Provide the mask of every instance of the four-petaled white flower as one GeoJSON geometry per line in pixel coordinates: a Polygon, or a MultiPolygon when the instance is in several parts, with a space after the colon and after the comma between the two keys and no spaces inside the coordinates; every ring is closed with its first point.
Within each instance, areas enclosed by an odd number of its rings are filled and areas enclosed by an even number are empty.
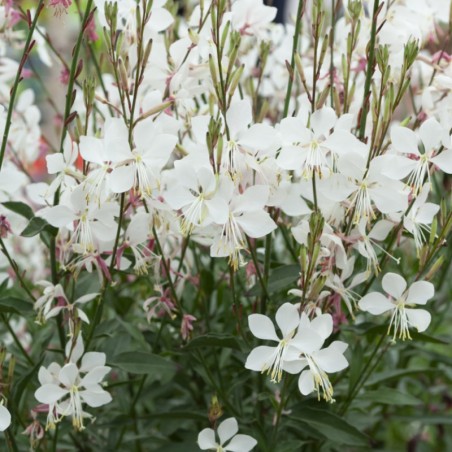
{"type": "Polygon", "coordinates": [[[300,315],[296,306],[289,303],[284,303],[276,312],[276,322],[282,334],[281,338],[278,337],[273,324],[269,317],[261,314],[251,314],[248,318],[249,327],[254,336],[260,339],[273,341],[279,344],[276,346],[259,346],[253,349],[246,360],[245,367],[251,370],[270,373],[272,383],[281,381],[283,370],[283,364],[289,346],[293,340],[300,322],[300,315]]]}
{"type": "Polygon", "coordinates": [[[397,337],[402,340],[411,339],[409,328],[412,327],[416,328],[418,332],[424,332],[428,327],[431,320],[431,316],[429,312],[423,309],[414,309],[409,306],[424,305],[434,296],[434,287],[432,283],[425,281],[416,281],[407,289],[407,283],[403,277],[394,273],[386,273],[382,280],[382,286],[384,290],[389,296],[389,298],[378,292],[373,292],[366,295],[359,301],[359,307],[363,310],[375,315],[391,312],[391,318],[388,330],[388,334],[393,330],[393,342],[397,337]]]}
{"type": "Polygon", "coordinates": [[[84,419],[93,417],[82,408],[84,403],[91,407],[99,407],[112,401],[112,396],[102,388],[101,381],[112,368],[105,366],[106,354],[98,352],[88,352],[83,355],[84,348],[80,335],[72,349],[73,343],[69,341],[66,350],[66,355],[70,361],[61,368],[57,363],[52,363],[47,369],[41,366],[38,377],[41,385],[35,393],[36,400],[49,406],[49,412],[47,422],[47,428],[54,428],[55,424],[60,421],[66,416],[71,416],[73,425],[76,430],[84,430],[84,419]],[[75,363],[82,357],[80,367],[75,363]]]}
{"type": "Polygon", "coordinates": [[[198,438],[198,444],[201,450],[213,450],[217,452],[224,452],[228,451],[233,452],[249,452],[256,446],[257,442],[255,439],[248,435],[238,434],[238,424],[236,419],[232,417],[224,420],[219,425],[216,431],[219,439],[219,443],[216,439],[215,431],[210,428],[206,428],[199,433],[198,438]]]}

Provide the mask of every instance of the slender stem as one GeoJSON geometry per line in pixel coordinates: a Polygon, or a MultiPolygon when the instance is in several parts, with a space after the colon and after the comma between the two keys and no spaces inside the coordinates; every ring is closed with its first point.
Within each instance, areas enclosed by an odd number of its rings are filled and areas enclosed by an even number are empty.
{"type": "Polygon", "coordinates": [[[30,364],[33,366],[35,365],[34,362],[22,345],[16,334],[10,324],[8,319],[6,318],[5,314],[1,313],[0,317],[2,321],[5,325],[12,337],[15,343],[21,352],[22,354],[28,362],[30,364]]]}
{"type": "MultiPolygon", "coordinates": [[[[298,48],[299,38],[301,34],[302,18],[304,11],[304,0],[299,0],[298,4],[294,35],[293,38],[293,42],[291,60],[291,67],[293,71],[295,64],[295,55],[298,48]]],[[[288,113],[291,96],[292,92],[293,82],[293,77],[290,73],[287,88],[284,105],[283,118],[287,117],[288,113]]]]}
{"type": "Polygon", "coordinates": [[[375,56],[375,46],[377,31],[377,17],[379,10],[379,0],[374,0],[373,14],[372,19],[371,35],[369,43],[369,52],[366,71],[366,77],[364,89],[363,101],[360,118],[359,129],[359,137],[362,141],[365,136],[365,132],[367,116],[369,111],[369,99],[371,87],[372,78],[374,70],[375,56]]]}
{"type": "Polygon", "coordinates": [[[39,0],[34,18],[29,28],[28,35],[25,43],[22,57],[19,65],[11,92],[10,103],[9,101],[8,109],[1,147],[0,150],[0,172],[1,170],[6,148],[11,125],[13,121],[11,121],[16,95],[17,95],[18,87],[22,79],[22,70],[31,50],[31,41],[39,16],[43,9],[44,5],[44,0],[39,0]]]}

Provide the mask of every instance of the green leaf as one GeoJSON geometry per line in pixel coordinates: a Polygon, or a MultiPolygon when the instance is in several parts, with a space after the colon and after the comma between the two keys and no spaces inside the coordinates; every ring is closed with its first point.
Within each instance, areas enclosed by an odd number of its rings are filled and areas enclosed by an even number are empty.
{"type": "Polygon", "coordinates": [[[236,337],[232,335],[219,334],[213,333],[208,333],[208,334],[194,338],[185,346],[185,350],[195,349],[196,348],[213,347],[230,348],[240,350],[240,344],[236,337]]]}
{"type": "Polygon", "coordinates": [[[29,220],[33,218],[34,217],[34,213],[30,206],[22,202],[9,201],[7,202],[1,203],[4,207],[28,219],[29,220]]]}
{"type": "Polygon", "coordinates": [[[419,399],[409,394],[404,393],[399,390],[391,388],[383,387],[377,390],[373,391],[369,391],[357,397],[357,400],[370,401],[379,404],[395,405],[404,406],[416,406],[424,403],[419,399]]]}
{"type": "Polygon", "coordinates": [[[378,373],[374,374],[366,383],[366,386],[370,386],[395,379],[399,379],[406,376],[415,375],[422,375],[440,373],[442,369],[430,368],[414,368],[410,369],[403,369],[391,370],[378,373]]]}
{"type": "Polygon", "coordinates": [[[176,371],[176,367],[174,363],[150,352],[138,351],[132,351],[128,352],[124,352],[117,355],[111,360],[109,364],[132,374],[145,374],[154,379],[159,379],[170,380],[174,375],[176,371]]]}
{"type": "Polygon", "coordinates": [[[303,406],[291,415],[291,418],[306,424],[316,430],[336,444],[341,444],[351,446],[368,446],[368,437],[361,432],[342,418],[329,411],[324,409],[314,408],[307,406],[303,406]]]}
{"type": "Polygon", "coordinates": [[[420,414],[408,416],[393,416],[392,419],[403,422],[419,422],[423,424],[438,425],[444,424],[445,425],[452,425],[452,416],[448,415],[433,415],[430,413],[425,414],[420,414]]]}
{"type": "MultiPolygon", "coordinates": [[[[299,277],[300,271],[300,266],[295,264],[291,265],[280,266],[270,271],[268,283],[267,288],[268,293],[273,293],[278,292],[292,285],[296,282],[299,277]]],[[[260,284],[254,285],[249,292],[249,296],[256,296],[260,295],[262,289],[260,284]]]]}
{"type": "Polygon", "coordinates": [[[22,230],[21,236],[26,237],[32,237],[44,231],[49,232],[51,235],[56,236],[58,232],[58,229],[48,224],[43,218],[37,217],[33,217],[23,231],[22,230]]]}
{"type": "Polygon", "coordinates": [[[413,344],[418,341],[421,342],[431,343],[436,344],[448,345],[451,343],[450,342],[444,339],[442,339],[430,336],[423,333],[420,333],[415,331],[411,331],[410,334],[413,340],[413,344]]]}
{"type": "Polygon", "coordinates": [[[8,313],[23,314],[28,313],[33,310],[33,304],[16,297],[7,297],[3,298],[0,298],[0,313],[8,313]]]}

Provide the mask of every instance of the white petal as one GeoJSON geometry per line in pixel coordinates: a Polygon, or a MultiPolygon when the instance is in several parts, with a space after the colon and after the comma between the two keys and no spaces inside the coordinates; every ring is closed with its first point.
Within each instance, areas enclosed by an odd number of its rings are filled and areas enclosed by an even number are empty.
{"type": "Polygon", "coordinates": [[[35,398],[40,402],[48,405],[52,405],[67,394],[69,393],[69,391],[58,386],[54,384],[45,384],[36,390],[35,394],[35,398]]]}
{"type": "Polygon", "coordinates": [[[76,219],[76,216],[71,209],[63,205],[59,205],[57,206],[45,208],[37,212],[37,216],[43,218],[50,224],[55,227],[59,228],[63,227],[68,226],[76,219]]]}
{"type": "Polygon", "coordinates": [[[248,124],[250,124],[252,120],[252,111],[250,102],[247,100],[242,100],[232,104],[226,114],[227,122],[229,128],[230,134],[232,139],[236,139],[238,132],[247,128],[248,124]]]}
{"type": "Polygon", "coordinates": [[[80,391],[80,395],[84,402],[88,404],[91,407],[97,407],[102,406],[111,402],[112,401],[112,397],[108,392],[104,390],[99,386],[94,390],[90,389],[85,391],[80,391]]]}
{"type": "MultiPolygon", "coordinates": [[[[308,365],[308,361],[306,359],[302,358],[303,359],[297,359],[286,361],[285,359],[282,366],[283,370],[291,374],[298,374],[308,365]]],[[[290,350],[292,347],[289,346],[286,352],[285,357],[290,354],[290,350]]],[[[293,350],[297,350],[295,354],[299,355],[299,351],[295,348],[293,347],[293,350]]]]}
{"type": "Polygon", "coordinates": [[[419,155],[418,146],[418,138],[416,134],[411,130],[405,127],[393,126],[390,134],[393,147],[399,152],[411,154],[419,155]]]}
{"type": "Polygon", "coordinates": [[[225,451],[236,452],[248,452],[252,450],[256,445],[257,441],[249,435],[237,434],[224,449],[225,451]]]}
{"type": "Polygon", "coordinates": [[[306,370],[301,373],[301,374],[298,381],[298,386],[300,391],[303,395],[307,395],[313,392],[315,388],[314,379],[312,372],[310,370],[306,370]]]}
{"type": "Polygon", "coordinates": [[[211,449],[216,450],[218,446],[218,445],[215,440],[215,431],[209,428],[205,428],[205,429],[201,431],[198,435],[198,439],[197,441],[199,446],[201,450],[206,450],[211,449]]]}
{"type": "Polygon", "coordinates": [[[237,222],[248,236],[254,238],[258,238],[263,237],[270,233],[277,228],[277,226],[268,213],[264,211],[257,211],[253,212],[247,212],[243,214],[237,218],[237,222]]]}
{"type": "Polygon", "coordinates": [[[316,136],[319,137],[323,135],[327,136],[329,134],[329,130],[333,128],[337,120],[336,112],[330,107],[325,107],[316,111],[311,115],[310,122],[310,126],[316,136]]]}
{"type": "MultiPolygon", "coordinates": [[[[294,347],[298,349],[300,354],[304,353],[309,354],[319,350],[322,346],[325,340],[313,329],[311,328],[306,328],[300,327],[296,335],[291,342],[290,351],[294,347]]],[[[288,360],[290,356],[288,352],[284,359],[288,360]]]]}
{"type": "Polygon", "coordinates": [[[234,205],[233,212],[248,212],[255,211],[263,209],[268,199],[269,195],[269,187],[264,185],[254,185],[247,189],[242,195],[238,196],[234,201],[234,205]]]}
{"type": "Polygon", "coordinates": [[[436,156],[430,159],[430,161],[434,163],[437,166],[444,172],[448,174],[452,174],[452,149],[447,149],[436,156]]]}
{"type": "Polygon", "coordinates": [[[60,153],[56,153],[58,154],[54,154],[46,156],[47,168],[48,173],[50,174],[54,174],[64,170],[65,166],[63,155],[60,153]]]}
{"type": "Polygon", "coordinates": [[[429,299],[431,299],[434,295],[435,289],[434,291],[434,286],[432,283],[425,281],[416,281],[410,286],[406,300],[407,304],[415,303],[413,304],[425,305],[429,299]]]}
{"type": "Polygon", "coordinates": [[[421,309],[405,309],[410,324],[416,328],[418,332],[422,332],[427,329],[431,321],[431,315],[428,311],[421,309]]]}
{"type": "Polygon", "coordinates": [[[264,124],[255,124],[239,135],[239,144],[245,148],[249,149],[258,150],[265,150],[277,146],[278,141],[278,137],[276,132],[271,126],[264,124]]]}
{"type": "Polygon", "coordinates": [[[285,303],[279,307],[276,313],[276,322],[280,329],[284,337],[295,330],[298,326],[300,321],[300,315],[297,307],[290,303],[285,303]]]}
{"type": "Polygon", "coordinates": [[[58,377],[62,384],[68,388],[70,388],[75,385],[77,378],[78,380],[79,372],[77,365],[73,363],[69,363],[64,366],[61,369],[58,377]]]}
{"type": "Polygon", "coordinates": [[[444,130],[442,126],[438,122],[435,118],[428,118],[420,127],[419,132],[419,136],[425,148],[425,152],[429,153],[433,149],[437,148],[440,144],[444,134],[444,130]]]}
{"type": "Polygon", "coordinates": [[[92,294],[87,294],[82,296],[75,301],[74,303],[84,304],[96,298],[99,294],[97,293],[90,293],[92,294]]]}
{"type": "Polygon", "coordinates": [[[278,347],[260,346],[253,349],[248,356],[245,364],[245,368],[252,370],[261,372],[265,368],[273,362],[277,348],[278,347]]]}
{"type": "Polygon", "coordinates": [[[83,378],[80,383],[81,386],[87,387],[87,386],[100,383],[106,375],[110,372],[111,368],[107,366],[99,366],[94,368],[86,374],[83,378]]]}
{"type": "Polygon", "coordinates": [[[360,309],[364,311],[368,312],[374,315],[378,315],[390,310],[394,309],[394,304],[389,301],[385,296],[377,292],[373,292],[364,296],[358,303],[360,309]]]}
{"type": "Polygon", "coordinates": [[[335,341],[328,347],[322,350],[315,352],[313,356],[316,362],[324,371],[328,373],[332,373],[340,371],[348,367],[348,363],[347,359],[343,355],[343,354],[348,345],[346,343],[339,341],[335,341]]]}
{"type": "Polygon", "coordinates": [[[106,361],[106,357],[105,353],[97,352],[87,352],[83,357],[81,363],[80,372],[88,372],[94,368],[100,366],[104,366],[106,361]]]}
{"type": "Polygon", "coordinates": [[[132,188],[135,180],[136,169],[135,165],[125,165],[113,169],[108,178],[109,187],[113,193],[124,193],[132,188]]]}
{"type": "Polygon", "coordinates": [[[334,154],[339,155],[350,153],[355,153],[363,155],[366,155],[367,151],[367,146],[362,142],[355,137],[351,132],[341,129],[334,131],[321,145],[331,150],[334,154]]]}
{"type": "Polygon", "coordinates": [[[5,406],[1,405],[0,406],[0,432],[4,431],[8,428],[11,423],[11,416],[8,410],[5,406]]]}
{"type": "Polygon", "coordinates": [[[227,419],[220,423],[217,430],[218,435],[220,440],[220,444],[223,445],[238,432],[238,425],[237,420],[233,417],[227,419]]]}
{"type": "Polygon", "coordinates": [[[252,314],[248,316],[248,322],[250,330],[254,336],[260,339],[278,341],[279,343],[279,339],[276,333],[274,325],[270,318],[264,315],[260,314],[252,314]]]}
{"type": "Polygon", "coordinates": [[[333,317],[329,314],[323,314],[318,316],[311,321],[310,327],[317,333],[318,333],[321,338],[325,340],[327,338],[332,334],[333,328],[333,317]]]}
{"type": "Polygon", "coordinates": [[[400,299],[405,290],[406,290],[407,284],[404,278],[398,274],[392,273],[386,273],[382,280],[382,286],[384,290],[396,300],[400,299]]]}
{"type": "Polygon", "coordinates": [[[85,161],[95,163],[102,165],[105,161],[103,141],[97,138],[86,136],[80,136],[80,142],[79,149],[82,157],[85,161]]]}

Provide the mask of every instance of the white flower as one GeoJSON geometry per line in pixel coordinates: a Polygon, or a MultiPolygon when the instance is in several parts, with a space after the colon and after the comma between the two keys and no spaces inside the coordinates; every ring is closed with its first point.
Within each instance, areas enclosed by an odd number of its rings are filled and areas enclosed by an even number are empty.
{"type": "Polygon", "coordinates": [[[260,339],[273,341],[279,344],[276,346],[259,346],[253,349],[247,358],[245,365],[246,368],[254,371],[267,372],[271,377],[271,381],[275,383],[281,381],[283,370],[283,363],[288,347],[293,340],[300,321],[300,315],[296,306],[290,303],[284,303],[276,312],[276,322],[282,334],[282,339],[277,335],[272,321],[267,316],[260,314],[251,314],[248,318],[249,327],[254,336],[260,339]]]}
{"type": "Polygon", "coordinates": [[[361,309],[374,315],[378,315],[390,311],[391,313],[391,318],[388,330],[388,335],[393,329],[393,342],[397,336],[403,340],[411,338],[409,331],[409,327],[414,327],[420,332],[426,331],[431,321],[431,316],[429,312],[423,309],[413,309],[408,306],[425,305],[428,300],[434,296],[434,287],[432,283],[424,281],[416,281],[407,289],[407,283],[403,277],[394,273],[387,273],[383,278],[382,285],[389,298],[377,292],[373,292],[366,295],[360,300],[359,305],[361,309]]]}
{"type": "Polygon", "coordinates": [[[345,342],[339,341],[335,341],[327,347],[322,349],[324,342],[333,332],[333,320],[331,314],[321,314],[311,321],[304,312],[301,317],[299,328],[295,338],[291,343],[285,358],[284,368],[287,372],[295,374],[301,372],[298,383],[299,389],[303,395],[307,395],[316,390],[319,401],[321,396],[327,401],[334,402],[333,396],[334,392],[330,381],[327,374],[337,372],[342,370],[348,366],[348,362],[343,355],[348,346],[345,342]]]}
{"type": "Polygon", "coordinates": [[[4,431],[10,426],[11,422],[11,415],[8,410],[3,404],[3,400],[0,404],[0,432],[4,431]]]}
{"type": "Polygon", "coordinates": [[[216,431],[218,435],[219,442],[216,441],[215,431],[213,429],[207,428],[201,431],[198,436],[198,444],[201,450],[213,450],[217,452],[229,451],[234,452],[249,452],[256,446],[257,442],[255,439],[248,435],[238,434],[238,423],[234,417],[226,419],[220,423],[216,431]]]}
{"type": "Polygon", "coordinates": [[[112,399],[111,395],[102,388],[101,381],[111,369],[105,365],[106,354],[98,352],[89,352],[83,355],[80,366],[75,363],[83,353],[83,344],[80,335],[75,344],[70,340],[66,349],[66,354],[70,361],[61,368],[56,363],[52,363],[49,368],[41,367],[38,376],[41,386],[35,393],[36,400],[49,406],[49,415],[47,421],[47,428],[53,428],[55,423],[61,421],[64,416],[71,416],[74,428],[78,430],[84,430],[84,418],[92,417],[89,413],[85,412],[82,405],[84,403],[91,407],[98,407],[109,403],[112,399]]]}

